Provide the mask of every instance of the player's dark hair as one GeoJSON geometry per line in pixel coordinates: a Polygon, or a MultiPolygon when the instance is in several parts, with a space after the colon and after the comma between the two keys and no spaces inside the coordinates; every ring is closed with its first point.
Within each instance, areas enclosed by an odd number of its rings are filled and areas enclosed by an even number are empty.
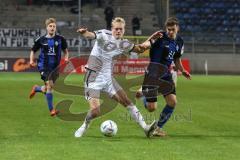
{"type": "Polygon", "coordinates": [[[168,26],[172,26],[177,25],[178,27],[179,23],[179,22],[177,18],[173,17],[169,17],[166,21],[165,24],[166,28],[168,26]]]}

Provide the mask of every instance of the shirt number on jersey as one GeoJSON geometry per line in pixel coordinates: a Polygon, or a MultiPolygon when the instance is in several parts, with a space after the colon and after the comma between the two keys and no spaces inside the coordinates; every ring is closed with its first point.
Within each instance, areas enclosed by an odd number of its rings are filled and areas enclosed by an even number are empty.
{"type": "Polygon", "coordinates": [[[55,51],[54,47],[49,47],[48,50],[48,55],[56,55],[55,52],[55,51]]]}

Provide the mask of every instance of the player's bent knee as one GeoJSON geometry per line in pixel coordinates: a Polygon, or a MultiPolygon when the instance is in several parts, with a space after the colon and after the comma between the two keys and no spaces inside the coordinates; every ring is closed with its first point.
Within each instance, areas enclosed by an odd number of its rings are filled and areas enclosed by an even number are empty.
{"type": "Polygon", "coordinates": [[[175,95],[171,94],[165,97],[165,98],[167,105],[168,105],[174,108],[177,104],[177,99],[175,95]]]}
{"type": "Polygon", "coordinates": [[[176,108],[175,107],[177,104],[177,100],[172,100],[167,103],[169,106],[176,108]]]}
{"type": "Polygon", "coordinates": [[[151,103],[147,105],[147,109],[150,113],[151,112],[155,111],[157,107],[154,103],[152,105],[151,103]]]}

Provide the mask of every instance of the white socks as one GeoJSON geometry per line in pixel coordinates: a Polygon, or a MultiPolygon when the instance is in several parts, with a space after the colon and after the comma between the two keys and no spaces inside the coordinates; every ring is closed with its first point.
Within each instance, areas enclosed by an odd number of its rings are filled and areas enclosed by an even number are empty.
{"type": "Polygon", "coordinates": [[[127,106],[127,108],[132,118],[144,129],[148,126],[146,124],[144,120],[144,119],[141,114],[137,107],[134,105],[131,105],[127,106]]]}

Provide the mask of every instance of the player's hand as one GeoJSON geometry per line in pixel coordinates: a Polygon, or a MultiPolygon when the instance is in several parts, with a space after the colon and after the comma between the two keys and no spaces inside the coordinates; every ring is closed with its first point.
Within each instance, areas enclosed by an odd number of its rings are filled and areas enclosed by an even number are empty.
{"type": "Polygon", "coordinates": [[[151,35],[151,39],[155,40],[159,38],[162,38],[163,36],[163,35],[162,31],[159,31],[155,32],[155,33],[151,35]]]}
{"type": "Polygon", "coordinates": [[[65,58],[64,59],[65,63],[69,63],[69,58],[67,57],[65,58]]]}
{"type": "Polygon", "coordinates": [[[148,45],[147,47],[144,43],[142,44],[137,45],[137,46],[139,49],[141,53],[148,49],[148,45]]]}
{"type": "Polygon", "coordinates": [[[30,63],[30,67],[35,67],[36,65],[36,63],[32,60],[30,60],[29,65],[30,63]]]}
{"type": "Polygon", "coordinates": [[[186,70],[182,72],[182,75],[188,79],[191,80],[191,74],[187,71],[186,70]]]}
{"type": "Polygon", "coordinates": [[[88,30],[88,29],[84,27],[79,27],[81,28],[77,29],[77,32],[81,34],[83,34],[87,32],[88,30]]]}

